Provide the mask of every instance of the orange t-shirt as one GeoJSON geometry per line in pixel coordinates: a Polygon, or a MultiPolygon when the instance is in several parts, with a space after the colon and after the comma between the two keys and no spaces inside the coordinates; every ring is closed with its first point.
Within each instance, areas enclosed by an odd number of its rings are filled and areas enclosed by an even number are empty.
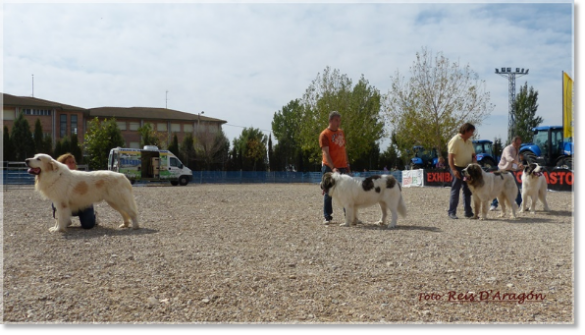
{"type": "MultiPolygon", "coordinates": [[[[325,147],[329,147],[329,153],[334,164],[335,168],[347,168],[348,166],[345,144],[345,136],[343,130],[339,129],[336,131],[332,131],[327,128],[323,131],[322,131],[319,137],[319,144],[321,148],[325,147]]],[[[323,165],[327,165],[327,161],[324,152],[322,160],[323,165]]]]}

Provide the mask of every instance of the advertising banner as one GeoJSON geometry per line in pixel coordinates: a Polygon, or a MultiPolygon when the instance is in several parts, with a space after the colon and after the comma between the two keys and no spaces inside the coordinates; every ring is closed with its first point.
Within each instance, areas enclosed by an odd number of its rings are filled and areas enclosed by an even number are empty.
{"type": "Polygon", "coordinates": [[[402,185],[405,187],[423,187],[423,183],[424,179],[423,177],[424,173],[422,168],[417,170],[406,170],[402,171],[402,185]]]}

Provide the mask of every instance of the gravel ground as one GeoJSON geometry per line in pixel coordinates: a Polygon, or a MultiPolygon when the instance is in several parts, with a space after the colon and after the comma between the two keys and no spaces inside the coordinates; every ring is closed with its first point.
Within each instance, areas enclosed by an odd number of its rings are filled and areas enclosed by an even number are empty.
{"type": "MultiPolygon", "coordinates": [[[[185,187],[134,187],[142,228],[138,230],[118,229],[122,217],[104,203],[96,204],[100,225],[92,230],[82,230],[76,217],[67,233],[51,233],[50,202],[42,199],[31,187],[5,190],[3,221],[4,246],[3,319],[5,323],[129,323],[140,322],[175,323],[501,323],[574,323],[573,250],[573,193],[548,192],[551,213],[521,214],[517,220],[495,219],[486,222],[466,219],[450,220],[447,215],[449,188],[403,189],[409,217],[399,219],[397,229],[388,230],[374,225],[379,217],[379,209],[372,207],[359,212],[363,225],[348,227],[322,225],[322,197],[318,185],[261,184],[257,185],[189,185],[185,187]]],[[[341,209],[334,206],[334,222],[342,223],[341,209]]]]}

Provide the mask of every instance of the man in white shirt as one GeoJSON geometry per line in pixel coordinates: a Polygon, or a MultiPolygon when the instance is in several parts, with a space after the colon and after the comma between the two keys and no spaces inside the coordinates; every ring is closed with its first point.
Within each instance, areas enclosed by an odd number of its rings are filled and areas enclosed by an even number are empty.
{"type": "MultiPolygon", "coordinates": [[[[519,158],[519,149],[522,143],[522,140],[520,136],[515,136],[511,144],[504,148],[500,161],[498,165],[499,170],[515,171],[522,170],[524,167],[522,163],[519,158]]],[[[490,211],[494,211],[498,205],[498,200],[494,199],[490,208],[490,211]]],[[[520,188],[516,199],[516,203],[517,203],[519,207],[522,201],[520,188]]]]}

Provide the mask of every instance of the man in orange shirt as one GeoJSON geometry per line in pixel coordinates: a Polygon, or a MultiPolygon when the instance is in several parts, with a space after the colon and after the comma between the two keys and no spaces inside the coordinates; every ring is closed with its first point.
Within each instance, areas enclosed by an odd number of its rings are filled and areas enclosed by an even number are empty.
{"type": "MultiPolygon", "coordinates": [[[[341,117],[340,113],[336,111],[332,111],[329,115],[329,127],[322,131],[319,137],[319,144],[323,154],[322,165],[322,174],[329,172],[347,173],[350,172],[346,150],[346,140],[343,130],[339,128],[341,121],[341,117]]],[[[333,211],[332,206],[332,198],[325,194],[324,195],[324,224],[329,224],[332,220],[332,215],[333,211]]]]}

